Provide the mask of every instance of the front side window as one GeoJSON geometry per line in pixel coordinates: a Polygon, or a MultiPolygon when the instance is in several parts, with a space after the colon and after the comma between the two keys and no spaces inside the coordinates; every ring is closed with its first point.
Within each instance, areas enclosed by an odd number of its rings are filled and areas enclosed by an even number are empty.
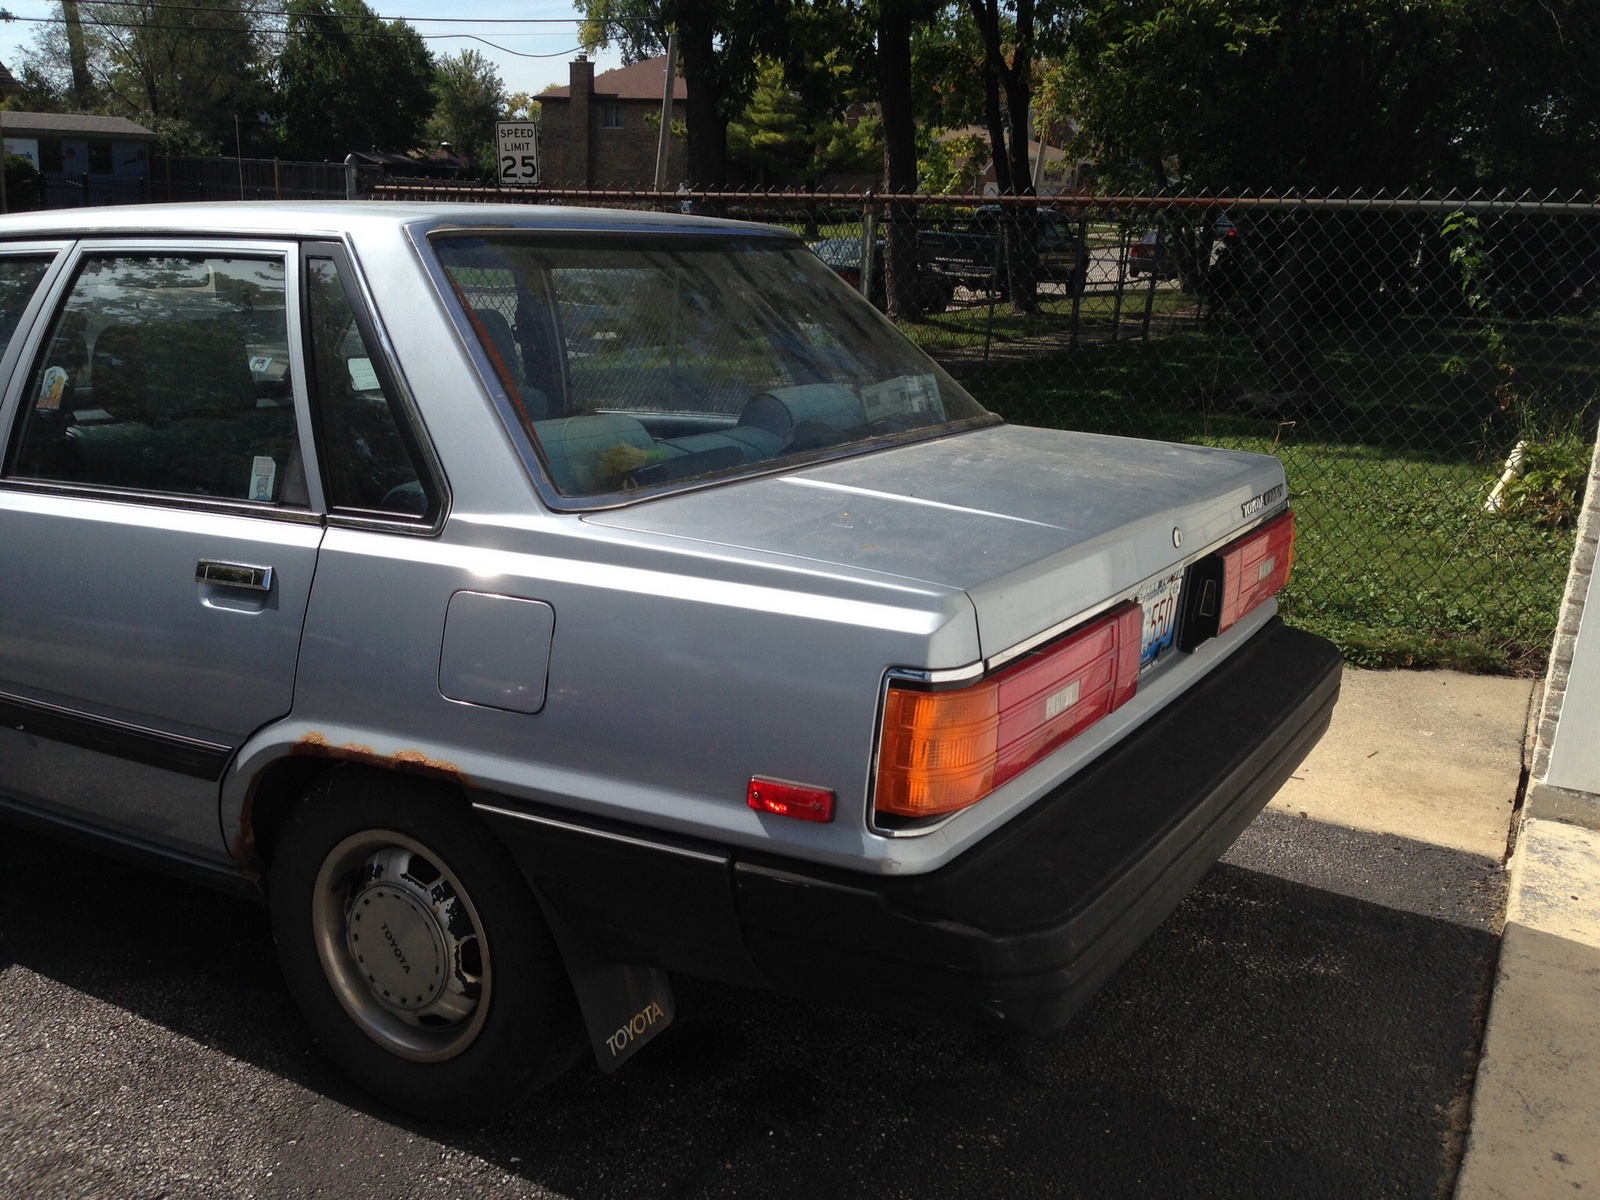
{"type": "Polygon", "coordinates": [[[288,367],[285,264],[281,259],[203,255],[110,253],[85,255],[27,382],[10,473],[20,478],[301,507],[307,502],[288,367]]]}
{"type": "Polygon", "coordinates": [[[543,460],[551,482],[563,495],[587,497],[727,475],[944,433],[968,423],[995,421],[960,385],[881,318],[803,245],[774,238],[668,236],[559,239],[548,235],[441,236],[432,243],[486,356],[543,460]]]}

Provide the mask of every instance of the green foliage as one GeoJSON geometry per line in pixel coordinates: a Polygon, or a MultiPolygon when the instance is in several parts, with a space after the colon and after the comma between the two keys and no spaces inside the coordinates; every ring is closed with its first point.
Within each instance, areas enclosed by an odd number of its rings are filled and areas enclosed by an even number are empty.
{"type": "Polygon", "coordinates": [[[1522,443],[1521,475],[1510,482],[1504,490],[1502,512],[1508,517],[1527,519],[1545,528],[1562,528],[1572,524],[1581,508],[1593,450],[1592,444],[1575,427],[1564,432],[1522,443]]]}
{"type": "Polygon", "coordinates": [[[673,0],[575,0],[574,7],[583,14],[578,30],[580,44],[590,53],[615,45],[620,53],[625,66],[665,53],[669,29],[675,24],[676,9],[673,0]]]}
{"type": "Polygon", "coordinates": [[[267,34],[251,0],[113,0],[82,7],[82,31],[93,95],[86,102],[73,94],[69,48],[65,29],[59,24],[42,26],[20,69],[28,99],[51,111],[87,110],[130,118],[154,129],[160,150],[179,153],[233,151],[237,138],[253,140],[259,135],[259,113],[270,105],[267,34]]]}
{"type": "Polygon", "coordinates": [[[1056,93],[1052,115],[1080,120],[1079,149],[1113,187],[1182,183],[1192,188],[1254,188],[1559,187],[1592,191],[1600,186],[1600,92],[1592,84],[1600,65],[1600,12],[1590,0],[1555,0],[1534,10],[1497,0],[1326,0],[1294,5],[1282,0],[1087,0],[1070,20],[1069,85],[1056,93]]]}
{"type": "Polygon", "coordinates": [[[952,129],[980,123],[983,118],[983,45],[973,21],[964,6],[943,6],[928,20],[917,25],[912,38],[913,101],[919,126],[933,129],[952,129]]]}
{"type": "MultiPolygon", "coordinates": [[[[484,56],[472,48],[438,59],[433,87],[435,107],[428,131],[431,142],[450,142],[456,152],[466,158],[481,175],[492,178],[495,173],[495,124],[507,106],[504,89],[496,67],[484,56]]],[[[530,106],[524,93],[524,106],[530,106]]]]}
{"type": "Polygon", "coordinates": [[[433,57],[416,31],[403,21],[383,21],[361,0],[289,0],[286,32],[278,70],[277,150],[288,157],[339,161],[349,152],[372,150],[406,152],[418,148],[425,136],[426,124],[435,107],[433,57]]]}
{"type": "Polygon", "coordinates": [[[989,158],[988,142],[981,135],[970,133],[941,137],[930,133],[920,137],[918,162],[919,190],[932,195],[949,195],[969,190],[989,158]]]}
{"type": "Polygon", "coordinates": [[[759,63],[755,91],[741,116],[728,124],[728,151],[730,160],[758,168],[767,183],[813,185],[825,174],[875,169],[882,153],[876,121],[868,119],[851,124],[844,116],[842,107],[852,95],[850,66],[832,49],[810,68],[834,80],[833,102],[820,110],[807,105],[800,92],[791,87],[783,64],[767,58],[759,63]]]}
{"type": "Polygon", "coordinates": [[[21,155],[6,153],[3,158],[7,211],[24,211],[40,208],[42,203],[40,173],[31,161],[21,155]]]}

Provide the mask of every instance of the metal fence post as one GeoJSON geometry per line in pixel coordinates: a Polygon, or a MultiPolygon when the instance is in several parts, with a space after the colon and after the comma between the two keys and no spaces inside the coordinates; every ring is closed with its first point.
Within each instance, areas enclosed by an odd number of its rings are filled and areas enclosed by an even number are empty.
{"type": "Polygon", "coordinates": [[[356,160],[353,153],[346,156],[344,161],[345,169],[345,187],[347,200],[355,200],[358,195],[358,181],[356,160]]]}
{"type": "Polygon", "coordinates": [[[1128,262],[1130,231],[1126,225],[1119,224],[1119,232],[1117,252],[1117,275],[1115,288],[1110,340],[1114,344],[1119,341],[1120,327],[1128,262]]]}
{"type": "Polygon", "coordinates": [[[1141,326],[1141,340],[1148,341],[1150,336],[1154,295],[1156,290],[1158,276],[1159,250],[1157,255],[1152,257],[1151,269],[1149,273],[1149,280],[1145,294],[1141,326]]]}
{"type": "Polygon", "coordinates": [[[863,206],[863,222],[861,264],[859,274],[859,288],[862,295],[871,301],[874,276],[877,215],[875,203],[870,198],[863,206]]]}
{"type": "Polygon", "coordinates": [[[1081,303],[1083,295],[1087,287],[1087,267],[1086,263],[1080,278],[1077,266],[1087,258],[1087,236],[1088,222],[1086,216],[1081,216],[1078,223],[1076,260],[1073,269],[1074,285],[1072,289],[1071,326],[1069,345],[1071,350],[1077,350],[1079,346],[1081,303]]]}

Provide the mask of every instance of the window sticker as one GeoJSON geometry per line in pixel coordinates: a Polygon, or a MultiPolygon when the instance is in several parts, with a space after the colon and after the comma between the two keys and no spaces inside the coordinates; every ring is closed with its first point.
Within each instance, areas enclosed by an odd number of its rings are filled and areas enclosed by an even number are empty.
{"type": "Polygon", "coordinates": [[[273,363],[273,358],[269,355],[255,355],[250,358],[249,363],[250,370],[257,375],[267,374],[273,363]]]}
{"type": "Polygon", "coordinates": [[[353,357],[347,360],[347,367],[352,387],[358,391],[375,391],[379,389],[379,382],[370,359],[365,357],[353,357]]]}
{"type": "Polygon", "coordinates": [[[43,374],[40,391],[35,410],[41,412],[55,412],[60,408],[69,378],[68,373],[63,367],[56,365],[48,368],[43,374]]]}
{"type": "Polygon", "coordinates": [[[867,421],[871,422],[897,415],[929,412],[942,414],[937,379],[930,374],[907,374],[861,388],[860,394],[867,421]]]}
{"type": "Polygon", "coordinates": [[[277,469],[275,460],[268,456],[257,456],[253,459],[248,497],[255,501],[271,503],[273,499],[274,487],[277,469]]]}

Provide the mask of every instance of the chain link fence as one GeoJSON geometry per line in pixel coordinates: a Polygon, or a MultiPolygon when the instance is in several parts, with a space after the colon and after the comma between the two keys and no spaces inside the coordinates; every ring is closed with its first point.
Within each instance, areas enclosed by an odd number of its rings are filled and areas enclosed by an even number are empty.
{"type": "Polygon", "coordinates": [[[667,208],[774,223],[795,229],[841,275],[893,315],[907,335],[964,381],[983,403],[1012,422],[1272,452],[1285,462],[1300,530],[1295,577],[1282,602],[1287,619],[1334,639],[1356,664],[1449,666],[1530,673],[1542,669],[1554,628],[1600,407],[1600,205],[1468,198],[1304,198],[1184,196],[1002,200],[767,194],[554,193],[454,187],[379,187],[375,196],[667,208]]]}

